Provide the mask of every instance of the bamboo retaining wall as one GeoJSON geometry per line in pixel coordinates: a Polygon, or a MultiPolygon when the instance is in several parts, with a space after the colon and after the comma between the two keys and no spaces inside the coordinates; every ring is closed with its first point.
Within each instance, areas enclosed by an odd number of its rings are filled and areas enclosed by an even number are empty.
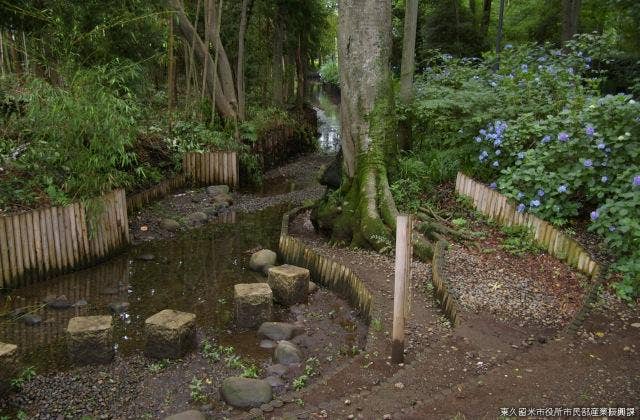
{"type": "Polygon", "coordinates": [[[186,153],[183,159],[183,170],[185,175],[196,183],[209,185],[214,184],[224,184],[234,188],[239,187],[239,169],[237,152],[233,151],[217,151],[200,153],[194,152],[186,153]]]}
{"type": "Polygon", "coordinates": [[[459,172],[456,181],[456,192],[460,195],[466,196],[471,198],[476,209],[488,217],[506,226],[520,225],[530,227],[537,243],[542,246],[552,255],[591,277],[596,277],[600,269],[598,264],[579,243],[566,234],[561,232],[549,223],[529,213],[518,213],[515,206],[508,202],[508,198],[459,172]]]}
{"type": "Polygon", "coordinates": [[[183,173],[170,179],[164,181],[150,188],[127,197],[127,209],[129,213],[131,213],[142,208],[147,204],[157,199],[165,196],[174,190],[182,187],[186,184],[187,178],[183,173]]]}
{"type": "Polygon", "coordinates": [[[308,268],[313,280],[335,292],[348,301],[353,308],[357,309],[367,323],[371,320],[373,297],[361,279],[349,268],[315,252],[301,241],[288,234],[289,218],[306,208],[297,208],[283,216],[279,246],[279,254],[284,263],[308,268]]]}
{"type": "Polygon", "coordinates": [[[460,325],[460,318],[458,314],[457,304],[454,297],[448,291],[449,284],[444,273],[445,257],[447,244],[441,240],[436,244],[432,261],[432,281],[434,288],[434,293],[440,304],[442,310],[451,323],[454,328],[460,325]]]}
{"type": "Polygon", "coordinates": [[[23,286],[54,275],[69,272],[75,269],[93,264],[108,257],[129,243],[129,232],[125,190],[116,190],[84,203],[76,203],[66,206],[44,208],[24,213],[0,217],[0,288],[9,288],[23,286]]]}

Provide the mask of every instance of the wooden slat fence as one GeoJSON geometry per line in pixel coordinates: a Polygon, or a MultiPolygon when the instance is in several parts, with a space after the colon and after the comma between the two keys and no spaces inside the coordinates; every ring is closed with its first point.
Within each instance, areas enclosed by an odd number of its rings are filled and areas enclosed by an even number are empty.
{"type": "Polygon", "coordinates": [[[140,209],[151,202],[155,200],[163,197],[175,190],[184,187],[187,181],[187,178],[183,173],[172,178],[166,180],[146,190],[139,192],[127,197],[127,209],[129,213],[133,212],[140,209]]]}
{"type": "Polygon", "coordinates": [[[186,176],[199,184],[211,185],[214,184],[224,184],[236,189],[239,184],[239,170],[238,157],[236,151],[218,151],[201,153],[194,152],[186,153],[183,159],[183,171],[186,176]]]}
{"type": "Polygon", "coordinates": [[[10,288],[26,285],[53,275],[69,272],[105,259],[130,242],[125,193],[124,190],[116,190],[84,203],[75,203],[62,207],[50,207],[14,215],[0,217],[0,288],[10,288]]]}
{"type": "Polygon", "coordinates": [[[311,276],[313,280],[335,292],[347,300],[351,306],[358,310],[367,323],[371,321],[373,298],[363,281],[349,268],[315,252],[298,239],[288,235],[289,215],[294,215],[303,209],[296,209],[283,216],[281,234],[279,244],[279,250],[280,256],[284,263],[295,265],[309,269],[311,276]]]}
{"type": "Polygon", "coordinates": [[[456,181],[456,192],[460,195],[466,196],[472,199],[474,207],[486,216],[503,225],[510,226],[517,225],[529,227],[533,232],[536,242],[542,246],[552,255],[592,277],[596,277],[600,269],[599,265],[579,243],[547,222],[529,213],[518,213],[515,206],[503,195],[459,172],[456,181]]]}

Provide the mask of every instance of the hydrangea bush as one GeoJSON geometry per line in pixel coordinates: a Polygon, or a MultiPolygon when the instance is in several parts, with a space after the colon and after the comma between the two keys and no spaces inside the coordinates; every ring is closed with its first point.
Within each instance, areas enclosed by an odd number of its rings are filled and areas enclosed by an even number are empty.
{"type": "MultiPolygon", "coordinates": [[[[414,143],[411,154],[401,158],[400,166],[432,168],[437,160],[445,173],[425,172],[420,183],[424,184],[454,177],[457,170],[463,170],[513,199],[521,212],[531,212],[561,227],[576,219],[587,220],[590,230],[600,235],[611,252],[618,257],[615,267],[624,274],[624,280],[616,286],[622,297],[632,298],[640,295],[640,133],[640,109],[633,97],[624,95],[602,96],[600,86],[606,75],[602,69],[616,52],[609,39],[591,34],[577,36],[563,51],[548,45],[507,45],[498,58],[493,53],[484,57],[459,59],[437,54],[417,78],[415,100],[411,106],[400,110],[400,117],[413,121],[414,143]]],[[[396,190],[409,191],[402,183],[417,178],[404,176],[401,170],[393,180],[396,190]]],[[[417,190],[429,190],[425,184],[417,190]]]]}
{"type": "MultiPolygon", "coordinates": [[[[581,64],[585,71],[590,70],[588,55],[578,54],[564,56],[559,52],[556,59],[541,53],[536,61],[547,63],[552,59],[555,76],[565,75],[562,82],[565,99],[557,98],[563,106],[559,112],[542,115],[536,109],[509,120],[496,120],[479,130],[473,141],[477,148],[477,162],[482,169],[478,172],[489,184],[517,202],[517,211],[531,212],[560,226],[577,217],[590,219],[589,230],[598,233],[612,252],[619,257],[615,267],[624,274],[624,280],[616,285],[619,294],[627,299],[639,295],[640,288],[640,104],[628,95],[598,97],[593,88],[594,80],[582,76],[574,69],[581,64]],[[557,62],[558,57],[565,57],[561,62],[557,62]],[[575,61],[577,55],[583,62],[575,61]]],[[[520,75],[513,76],[516,83],[553,84],[552,80],[544,81],[549,73],[549,64],[538,65],[533,71],[530,64],[520,64],[520,75]]],[[[506,59],[510,65],[517,73],[517,66],[506,59]]]]}

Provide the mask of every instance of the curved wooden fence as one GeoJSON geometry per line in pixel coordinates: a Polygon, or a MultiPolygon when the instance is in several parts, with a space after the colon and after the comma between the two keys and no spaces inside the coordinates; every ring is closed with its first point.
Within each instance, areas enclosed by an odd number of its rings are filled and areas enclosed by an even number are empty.
{"type": "Polygon", "coordinates": [[[186,153],[183,159],[183,170],[185,175],[197,183],[210,185],[213,184],[224,184],[234,188],[239,187],[239,169],[237,152],[233,151],[217,151],[200,153],[194,152],[186,153]]]}
{"type": "Polygon", "coordinates": [[[459,172],[456,181],[456,192],[460,195],[471,198],[476,209],[488,217],[506,226],[520,225],[527,226],[532,229],[536,242],[542,246],[552,255],[591,277],[596,277],[600,269],[599,265],[579,243],[547,222],[529,213],[519,213],[514,205],[508,201],[507,197],[497,192],[459,172]]]}
{"type": "Polygon", "coordinates": [[[129,232],[125,190],[116,190],[84,203],[76,203],[65,206],[45,208],[14,215],[0,217],[0,288],[19,287],[58,274],[69,272],[90,265],[107,258],[129,243],[129,232]]]}
{"type": "Polygon", "coordinates": [[[301,241],[288,234],[289,218],[306,208],[302,207],[293,210],[283,215],[279,247],[279,254],[284,263],[307,268],[310,272],[312,279],[322,285],[337,293],[347,300],[353,308],[357,309],[367,323],[371,321],[372,315],[373,297],[363,281],[349,268],[315,252],[301,241]]]}

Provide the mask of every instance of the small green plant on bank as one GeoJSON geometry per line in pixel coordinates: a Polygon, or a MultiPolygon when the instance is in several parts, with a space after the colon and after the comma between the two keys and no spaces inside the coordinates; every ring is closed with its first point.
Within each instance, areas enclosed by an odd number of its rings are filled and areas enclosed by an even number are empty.
{"type": "Polygon", "coordinates": [[[521,226],[513,226],[511,227],[503,227],[501,231],[507,235],[501,244],[501,248],[510,253],[517,256],[522,256],[527,253],[535,253],[540,251],[542,249],[535,242],[532,232],[527,227],[521,226]]]}
{"type": "Polygon", "coordinates": [[[371,326],[373,329],[374,330],[378,332],[382,331],[382,322],[380,321],[381,320],[376,318],[371,320],[371,326]]]}
{"type": "Polygon", "coordinates": [[[194,376],[190,384],[189,383],[190,394],[191,400],[195,402],[202,402],[206,401],[206,397],[204,393],[204,386],[202,380],[198,379],[194,376]]]}
{"type": "Polygon", "coordinates": [[[17,377],[11,380],[11,386],[16,390],[21,390],[24,384],[32,380],[36,375],[35,367],[31,366],[23,369],[17,377]]]}
{"type": "Polygon", "coordinates": [[[248,366],[244,366],[240,376],[247,378],[257,378],[259,374],[259,368],[254,364],[252,364],[248,366]]]}
{"type": "Polygon", "coordinates": [[[319,373],[318,369],[320,365],[319,360],[315,357],[307,359],[305,366],[304,373],[298,377],[294,379],[293,384],[295,390],[299,390],[305,387],[308,383],[311,377],[318,375],[319,373]]]}
{"type": "Polygon", "coordinates": [[[155,362],[151,363],[148,367],[148,370],[152,373],[158,373],[162,371],[168,367],[170,363],[170,359],[162,359],[162,360],[155,362]]]}

